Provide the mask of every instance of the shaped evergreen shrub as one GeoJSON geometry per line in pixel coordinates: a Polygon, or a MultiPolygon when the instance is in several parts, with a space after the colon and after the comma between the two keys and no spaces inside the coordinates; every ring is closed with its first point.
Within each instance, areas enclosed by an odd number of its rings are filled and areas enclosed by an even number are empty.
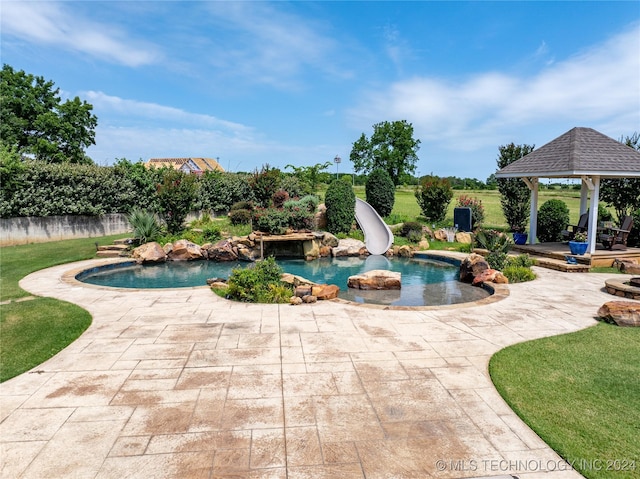
{"type": "Polygon", "coordinates": [[[543,203],[538,212],[537,225],[537,237],[540,242],[554,242],[563,240],[561,233],[569,222],[569,211],[567,206],[562,200],[556,199],[551,199],[543,203]]]}
{"type": "Polygon", "coordinates": [[[365,186],[366,200],[378,213],[381,217],[385,217],[389,215],[393,209],[395,198],[395,187],[393,181],[388,173],[383,169],[377,167],[368,177],[365,186]]]}
{"type": "Polygon", "coordinates": [[[348,233],[352,227],[355,217],[355,205],[356,199],[351,184],[338,180],[333,180],[326,191],[325,200],[327,223],[327,227],[328,231],[334,234],[343,233],[348,233]]]}

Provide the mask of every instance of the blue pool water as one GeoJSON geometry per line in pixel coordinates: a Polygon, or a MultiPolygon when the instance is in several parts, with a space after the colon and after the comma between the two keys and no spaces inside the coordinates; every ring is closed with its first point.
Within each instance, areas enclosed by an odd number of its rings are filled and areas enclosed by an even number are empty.
{"type": "MultiPolygon", "coordinates": [[[[313,282],[338,285],[340,289],[339,298],[360,303],[385,304],[396,306],[417,306],[454,304],[478,300],[490,295],[484,289],[468,285],[457,280],[459,272],[458,267],[448,263],[425,258],[399,258],[389,259],[383,256],[370,256],[365,259],[355,257],[339,258],[327,258],[311,261],[293,259],[277,260],[278,264],[288,273],[301,276],[313,282]],[[402,288],[398,291],[365,291],[350,289],[346,287],[348,277],[374,269],[384,269],[401,273],[402,288]]],[[[245,268],[250,265],[244,262],[220,263],[209,261],[192,261],[190,262],[171,262],[152,265],[138,265],[130,263],[90,269],[79,274],[76,278],[80,281],[96,285],[125,288],[170,288],[204,286],[209,278],[228,278],[234,268],[245,268]]]]}

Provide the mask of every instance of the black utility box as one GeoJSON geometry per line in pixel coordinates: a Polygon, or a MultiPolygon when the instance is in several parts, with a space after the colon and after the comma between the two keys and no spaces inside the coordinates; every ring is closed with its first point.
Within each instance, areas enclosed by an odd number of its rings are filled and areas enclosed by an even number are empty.
{"type": "Polygon", "coordinates": [[[457,227],[458,231],[465,232],[472,232],[472,209],[469,207],[455,207],[454,210],[454,223],[457,227]]]}

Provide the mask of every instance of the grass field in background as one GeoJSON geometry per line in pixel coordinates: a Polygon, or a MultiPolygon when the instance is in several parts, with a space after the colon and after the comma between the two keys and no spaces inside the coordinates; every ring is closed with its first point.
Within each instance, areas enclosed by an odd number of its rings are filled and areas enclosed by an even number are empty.
{"type": "MultiPolygon", "coordinates": [[[[484,226],[488,228],[497,228],[506,229],[508,226],[504,218],[500,202],[500,193],[496,190],[454,190],[454,196],[449,206],[446,221],[453,226],[453,214],[459,197],[464,195],[480,199],[485,209],[485,217],[484,226]]],[[[575,190],[550,190],[544,189],[539,191],[538,202],[539,207],[546,201],[550,199],[559,199],[565,202],[570,212],[570,224],[576,224],[579,218],[580,192],[575,190]]],[[[413,220],[422,214],[414,194],[415,189],[408,187],[401,187],[396,190],[394,207],[391,214],[406,215],[413,220]]],[[[364,186],[356,186],[354,189],[357,196],[362,199],[366,198],[364,186]]]]}

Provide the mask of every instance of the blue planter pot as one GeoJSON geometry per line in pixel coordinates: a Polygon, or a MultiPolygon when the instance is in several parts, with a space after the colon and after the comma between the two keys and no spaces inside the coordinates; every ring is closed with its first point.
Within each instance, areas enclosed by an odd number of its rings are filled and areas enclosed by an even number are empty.
{"type": "Polygon", "coordinates": [[[522,245],[526,244],[528,238],[528,234],[526,233],[514,232],[513,235],[514,243],[517,245],[522,245]]]}
{"type": "Polygon", "coordinates": [[[572,255],[584,255],[588,247],[588,243],[584,242],[569,241],[569,247],[572,255]]]}

